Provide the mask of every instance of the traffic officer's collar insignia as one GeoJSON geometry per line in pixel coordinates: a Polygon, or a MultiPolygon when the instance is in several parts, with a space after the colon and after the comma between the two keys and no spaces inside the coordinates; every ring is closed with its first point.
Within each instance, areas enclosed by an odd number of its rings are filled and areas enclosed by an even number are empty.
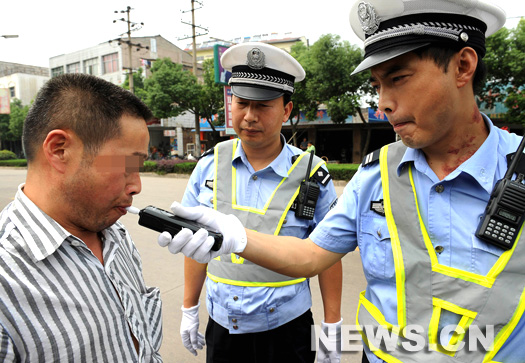
{"type": "Polygon", "coordinates": [[[370,210],[371,210],[382,216],[385,216],[384,206],[383,199],[382,199],[378,201],[371,201],[371,203],[370,210]]]}
{"type": "Polygon", "coordinates": [[[260,69],[264,68],[265,64],[265,54],[258,48],[252,48],[247,54],[247,64],[250,68],[255,69],[260,69]]]}
{"type": "Polygon", "coordinates": [[[358,16],[361,26],[363,30],[366,35],[372,35],[378,30],[380,23],[381,18],[377,16],[376,12],[373,6],[369,3],[363,1],[359,3],[357,11],[358,11],[358,16]]]}

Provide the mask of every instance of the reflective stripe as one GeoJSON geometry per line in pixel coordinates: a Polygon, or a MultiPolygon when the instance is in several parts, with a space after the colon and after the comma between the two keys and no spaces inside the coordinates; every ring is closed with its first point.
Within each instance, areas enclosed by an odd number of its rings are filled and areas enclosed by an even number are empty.
{"type": "MultiPolygon", "coordinates": [[[[302,153],[288,171],[288,176],[282,179],[271,195],[262,209],[239,205],[236,201],[236,168],[231,164],[240,140],[236,139],[217,144],[215,150],[214,208],[224,213],[236,215],[246,228],[269,234],[278,235],[288,211],[298,195],[300,184],[306,174],[310,153],[302,153]]],[[[208,276],[212,281],[241,286],[267,286],[274,287],[302,283],[306,278],[294,278],[279,274],[254,264],[248,260],[240,259],[235,255],[222,255],[208,263],[208,276]]],[[[311,173],[312,176],[325,162],[321,159],[314,156],[311,173]]]]}
{"type": "Polygon", "coordinates": [[[388,362],[419,362],[427,360],[433,362],[488,362],[496,355],[521,318],[525,310],[525,281],[523,270],[525,263],[525,244],[521,227],[517,242],[512,249],[503,253],[486,276],[476,274],[446,266],[440,265],[418,209],[417,198],[410,164],[397,175],[397,168],[407,148],[401,143],[395,143],[381,148],[380,165],[386,219],[390,234],[395,266],[398,309],[398,326],[386,321],[381,311],[365,298],[363,292],[360,298],[357,320],[360,326],[371,325],[386,334],[392,332],[399,336],[398,342],[407,341],[401,334],[407,325],[417,325],[424,328],[428,346],[416,352],[409,352],[400,348],[398,343],[393,351],[387,351],[384,344],[375,348],[366,336],[366,330],[361,329],[363,340],[374,352],[379,357],[388,362]],[[458,351],[456,344],[463,342],[468,346],[468,327],[476,324],[482,332],[486,326],[494,326],[495,337],[492,351],[469,351],[465,348],[458,351]],[[438,345],[438,326],[442,310],[446,310],[462,316],[457,328],[463,328],[467,333],[455,332],[446,347],[438,345]],[[419,221],[419,228],[415,227],[414,221],[419,221]],[[519,296],[519,300],[511,298],[519,296]]]}

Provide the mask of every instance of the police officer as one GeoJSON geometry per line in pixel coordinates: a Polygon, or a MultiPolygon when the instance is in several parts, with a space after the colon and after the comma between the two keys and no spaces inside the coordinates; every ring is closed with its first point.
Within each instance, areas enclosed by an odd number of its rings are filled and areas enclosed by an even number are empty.
{"type": "MultiPolygon", "coordinates": [[[[505,23],[505,12],[487,1],[447,0],[357,0],[351,9],[350,22],[357,35],[364,40],[365,58],[353,73],[370,70],[372,84],[377,91],[379,108],[384,112],[401,141],[386,146],[368,156],[346,188],[337,205],[316,228],[306,241],[288,237],[275,237],[244,229],[229,216],[213,211],[189,211],[179,207],[177,212],[220,230],[225,236],[221,253],[232,251],[253,262],[291,276],[315,275],[358,247],[368,285],[359,298],[358,321],[364,344],[363,362],[495,362],[516,363],[525,361],[525,239],[520,232],[508,251],[476,236],[476,231],[497,181],[503,178],[508,168],[508,155],[516,151],[521,138],[495,127],[489,118],[478,110],[473,89],[483,81],[485,46],[485,37],[497,31],[505,23]],[[377,337],[394,337],[388,344],[377,337]],[[230,220],[227,227],[219,228],[223,220],[230,220]]],[[[174,252],[183,248],[186,255],[203,259],[212,258],[208,240],[196,234],[189,238],[174,239],[170,246],[174,252]]],[[[508,228],[495,225],[494,233],[518,233],[522,226],[508,228]]],[[[522,205],[520,192],[508,201],[522,205]]]]}
{"type": "MultiPolygon", "coordinates": [[[[183,206],[203,206],[236,216],[248,228],[271,234],[306,238],[327,213],[337,198],[332,181],[321,159],[287,144],[281,132],[282,124],[288,120],[293,106],[291,99],[294,89],[294,83],[302,80],[306,74],[300,64],[285,51],[264,43],[251,42],[233,46],[222,55],[221,62],[224,68],[231,71],[232,111],[233,125],[238,138],[220,143],[200,159],[190,179],[182,201],[183,206]],[[320,188],[315,210],[299,211],[296,205],[300,185],[306,175],[309,162],[311,166],[309,180],[320,188]]],[[[225,253],[203,265],[190,259],[185,259],[185,280],[182,323],[180,330],[185,347],[194,354],[204,345],[204,337],[199,331],[199,298],[205,279],[207,308],[210,316],[206,330],[207,362],[313,362],[316,354],[311,348],[312,319],[309,280],[303,277],[293,278],[265,269],[235,254],[225,253]]],[[[342,271],[340,262],[332,268],[319,275],[325,315],[324,326],[339,326],[342,321],[340,314],[342,271]]],[[[324,350],[319,353],[320,362],[339,362],[339,352],[324,350]]]]}

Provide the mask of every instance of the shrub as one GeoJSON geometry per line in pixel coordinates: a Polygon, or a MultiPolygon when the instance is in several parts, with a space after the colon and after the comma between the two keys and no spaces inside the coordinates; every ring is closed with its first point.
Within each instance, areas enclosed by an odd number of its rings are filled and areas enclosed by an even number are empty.
{"type": "Polygon", "coordinates": [[[197,162],[195,161],[189,161],[181,159],[171,159],[169,160],[145,161],[143,171],[146,172],[155,172],[159,174],[175,173],[186,174],[191,174],[197,162]]]}
{"type": "Polygon", "coordinates": [[[331,175],[333,180],[344,180],[349,181],[354,175],[358,171],[359,164],[326,164],[328,170],[331,175]]]}
{"type": "Polygon", "coordinates": [[[11,151],[7,150],[1,150],[0,153],[0,160],[12,160],[17,159],[17,157],[15,153],[11,151]]]}
{"type": "Polygon", "coordinates": [[[14,159],[10,160],[0,160],[0,166],[5,166],[22,167],[27,166],[27,160],[25,159],[14,159]]]}

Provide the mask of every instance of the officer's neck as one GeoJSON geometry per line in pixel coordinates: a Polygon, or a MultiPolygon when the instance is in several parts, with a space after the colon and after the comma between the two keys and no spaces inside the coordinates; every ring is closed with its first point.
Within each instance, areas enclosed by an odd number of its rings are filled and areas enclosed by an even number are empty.
{"type": "Polygon", "coordinates": [[[283,147],[282,143],[281,138],[275,142],[263,146],[261,145],[255,145],[248,142],[243,141],[242,146],[248,160],[251,165],[255,171],[261,170],[265,168],[272,162],[276,159],[281,152],[283,147]]]}

